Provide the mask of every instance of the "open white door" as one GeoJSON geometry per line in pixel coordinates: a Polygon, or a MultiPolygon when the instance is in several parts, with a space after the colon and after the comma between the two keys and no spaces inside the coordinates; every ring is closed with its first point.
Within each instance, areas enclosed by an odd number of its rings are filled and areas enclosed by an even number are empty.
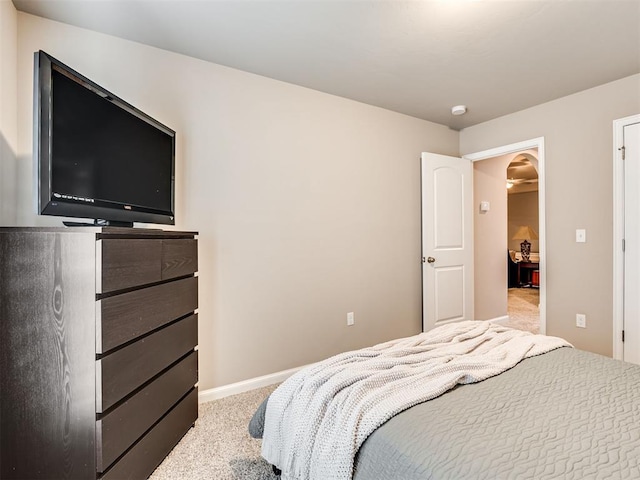
{"type": "Polygon", "coordinates": [[[422,231],[423,277],[423,332],[442,324],[473,318],[473,262],[472,169],[470,160],[429,153],[422,153],[422,231]]]}
{"type": "Polygon", "coordinates": [[[624,168],[624,257],[623,330],[624,334],[623,353],[623,360],[629,362],[640,364],[640,204],[640,123],[629,124],[623,127],[624,168]]]}

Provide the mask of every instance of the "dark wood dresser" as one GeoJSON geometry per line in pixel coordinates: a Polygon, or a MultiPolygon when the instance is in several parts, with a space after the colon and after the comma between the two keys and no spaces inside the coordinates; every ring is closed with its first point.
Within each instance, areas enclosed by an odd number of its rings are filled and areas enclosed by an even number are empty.
{"type": "Polygon", "coordinates": [[[0,479],[135,479],[148,477],[197,419],[197,349],[198,266],[196,233],[128,228],[77,227],[73,228],[0,228],[0,479]]]}

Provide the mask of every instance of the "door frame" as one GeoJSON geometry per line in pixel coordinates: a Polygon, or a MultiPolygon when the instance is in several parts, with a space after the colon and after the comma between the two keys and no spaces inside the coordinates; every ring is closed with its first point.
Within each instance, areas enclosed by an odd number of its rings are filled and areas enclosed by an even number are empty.
{"type": "Polygon", "coordinates": [[[623,351],[622,332],[624,325],[624,253],[622,249],[622,242],[624,238],[624,165],[621,158],[621,148],[623,144],[623,137],[624,127],[640,122],[640,114],[617,119],[613,121],[613,226],[613,359],[623,360],[623,351]]]}
{"type": "Polygon", "coordinates": [[[538,177],[539,181],[538,188],[539,240],[539,250],[540,260],[539,264],[540,286],[539,285],[540,299],[539,313],[540,319],[540,334],[546,334],[546,221],[546,209],[545,162],[544,137],[538,137],[532,139],[497,147],[490,149],[461,156],[464,158],[474,162],[512,153],[516,153],[524,150],[537,149],[538,153],[538,177]]]}

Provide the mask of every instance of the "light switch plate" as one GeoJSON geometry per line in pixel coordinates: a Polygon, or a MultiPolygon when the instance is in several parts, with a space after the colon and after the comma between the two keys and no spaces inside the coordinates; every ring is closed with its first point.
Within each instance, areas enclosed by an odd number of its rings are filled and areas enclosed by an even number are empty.
{"type": "Polygon", "coordinates": [[[585,243],[586,241],[586,230],[584,229],[576,229],[576,243],[585,243]]]}

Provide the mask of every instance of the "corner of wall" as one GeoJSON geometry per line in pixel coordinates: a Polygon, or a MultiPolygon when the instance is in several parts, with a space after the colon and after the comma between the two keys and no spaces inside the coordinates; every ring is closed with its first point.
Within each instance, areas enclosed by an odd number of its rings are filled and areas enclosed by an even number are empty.
{"type": "Polygon", "coordinates": [[[18,121],[17,108],[17,56],[18,26],[17,11],[11,1],[0,1],[0,63],[2,67],[0,71],[0,225],[11,225],[16,223],[17,219],[16,183],[17,163],[17,145],[18,141],[17,126],[18,121]]]}

